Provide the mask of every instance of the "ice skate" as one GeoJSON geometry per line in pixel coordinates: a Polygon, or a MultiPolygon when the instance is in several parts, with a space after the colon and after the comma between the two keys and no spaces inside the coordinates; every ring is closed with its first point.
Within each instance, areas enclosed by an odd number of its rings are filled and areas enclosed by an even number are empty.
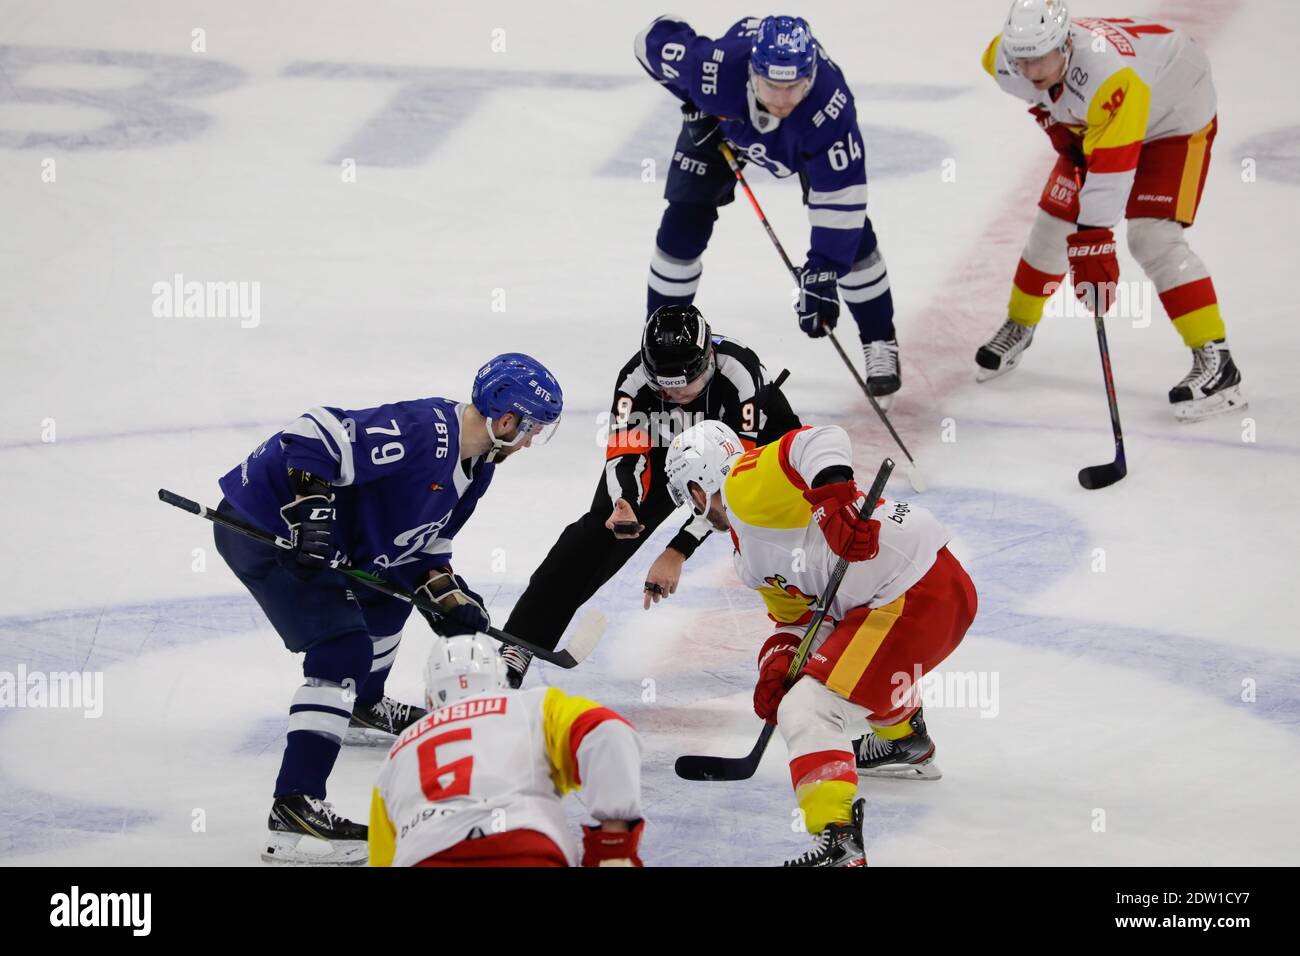
{"type": "Polygon", "coordinates": [[[854,742],[859,777],[899,779],[936,780],[942,778],[942,772],[934,762],[935,746],[927,732],[921,710],[919,709],[908,722],[913,731],[908,736],[897,739],[886,739],[870,733],[854,742]]]}
{"type": "Polygon", "coordinates": [[[520,687],[530,665],[533,655],[525,649],[512,645],[502,645],[501,656],[507,667],[507,678],[510,687],[516,689],[520,687]]]}
{"type": "Polygon", "coordinates": [[[396,735],[426,715],[427,711],[417,706],[403,704],[388,697],[384,697],[371,705],[357,705],[354,709],[344,741],[348,745],[377,746],[391,746],[396,735]]]}
{"type": "Polygon", "coordinates": [[[895,339],[863,342],[866,374],[865,380],[869,391],[883,410],[889,410],[895,395],[901,387],[901,376],[898,345],[895,339]]]}
{"type": "Polygon", "coordinates": [[[1247,401],[1241,386],[1241,375],[1232,358],[1225,339],[1209,341],[1199,349],[1193,349],[1193,364],[1191,370],[1168,394],[1175,416],[1179,421],[1194,422],[1231,411],[1246,409],[1247,401]]]}
{"type": "Polygon", "coordinates": [[[976,381],[982,382],[1001,376],[1017,366],[1023,353],[1031,344],[1034,332],[1034,327],[1007,320],[1003,324],[991,339],[978,349],[975,358],[977,366],[976,381]]]}
{"type": "Polygon", "coordinates": [[[813,848],[801,855],[784,863],[784,867],[865,867],[867,863],[863,844],[862,827],[865,801],[860,799],[853,803],[850,822],[827,825],[815,838],[816,842],[813,848]]]}
{"type": "Polygon", "coordinates": [[[275,799],[268,820],[268,834],[262,859],[268,863],[298,865],[364,865],[368,862],[367,827],[337,816],[330,804],[301,793],[275,799]]]}

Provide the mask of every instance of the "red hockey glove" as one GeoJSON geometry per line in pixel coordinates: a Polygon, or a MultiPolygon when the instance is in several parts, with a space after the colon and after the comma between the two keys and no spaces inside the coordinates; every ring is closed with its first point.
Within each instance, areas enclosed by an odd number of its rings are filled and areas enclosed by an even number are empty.
{"type": "Polygon", "coordinates": [[[1106,228],[1091,228],[1073,233],[1067,237],[1067,251],[1075,294],[1095,315],[1104,315],[1109,309],[1115,298],[1115,289],[1119,276],[1119,268],[1116,253],[1116,244],[1112,231],[1106,228]]]}
{"type": "Polygon", "coordinates": [[[625,866],[640,867],[644,866],[637,853],[641,836],[644,826],[644,820],[638,820],[628,831],[604,830],[599,826],[583,826],[584,834],[583,843],[584,851],[581,863],[582,867],[615,866],[625,866]]]}
{"type": "Polygon", "coordinates": [[[1082,137],[1071,130],[1067,125],[1057,122],[1045,108],[1037,106],[1028,109],[1039,126],[1046,134],[1057,152],[1068,159],[1077,167],[1082,168],[1086,167],[1086,160],[1082,151],[1082,137]]]}
{"type": "Polygon", "coordinates": [[[758,661],[759,674],[754,693],[754,709],[757,716],[770,723],[775,723],[778,708],[787,690],[785,683],[789,669],[796,655],[801,640],[789,634],[779,633],[768,638],[761,649],[758,661]]]}
{"type": "Polygon", "coordinates": [[[813,517],[820,527],[829,546],[836,555],[850,561],[870,560],[878,555],[880,522],[874,519],[862,521],[859,516],[859,500],[863,497],[852,479],[846,481],[834,482],[804,491],[803,496],[813,507],[813,517]]]}

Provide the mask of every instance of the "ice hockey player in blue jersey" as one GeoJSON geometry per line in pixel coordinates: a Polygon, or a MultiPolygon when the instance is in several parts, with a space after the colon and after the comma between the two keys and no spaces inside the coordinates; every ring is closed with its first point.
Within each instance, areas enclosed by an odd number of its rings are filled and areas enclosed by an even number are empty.
{"type": "Polygon", "coordinates": [[[668,203],[659,227],[648,280],[647,315],[663,305],[692,303],[701,278],[701,260],[717,218],[717,208],[734,201],[735,179],[717,146],[726,140],[741,162],[752,162],[780,177],[799,175],[811,224],[810,247],[800,273],[800,292],[796,306],[800,328],[813,338],[836,326],[842,296],[856,322],[864,349],[867,385],[887,408],[901,381],[889,279],[866,208],[867,190],[864,148],[852,94],[842,73],[813,37],[805,19],[787,16],[742,19],[717,40],[698,35],[687,23],[672,16],[660,16],[635,38],[635,54],[646,71],[682,102],[684,120],[667,177],[665,196],[668,203]]]}
{"type": "Polygon", "coordinates": [[[273,798],[263,859],[270,862],[365,864],[368,828],[338,816],[325,801],[326,783],[343,742],[391,744],[395,736],[426,712],[384,696],[384,686],[412,605],[350,583],[329,567],[347,567],[373,573],[440,606],[448,616],[429,618],[434,630],[444,636],[479,632],[490,623],[482,600],[451,567],[452,543],[492,480],[495,468],[524,448],[548,439],[562,413],[562,391],[550,371],[528,355],[509,353],[495,357],[476,373],[470,404],[442,398],[417,399],[358,410],[316,406],[264,442],[219,481],[225,496],[217,509],[292,541],[293,550],[277,550],[216,525],[217,551],[257,601],[289,650],[303,655],[304,682],[290,705],[287,740],[273,798]]]}

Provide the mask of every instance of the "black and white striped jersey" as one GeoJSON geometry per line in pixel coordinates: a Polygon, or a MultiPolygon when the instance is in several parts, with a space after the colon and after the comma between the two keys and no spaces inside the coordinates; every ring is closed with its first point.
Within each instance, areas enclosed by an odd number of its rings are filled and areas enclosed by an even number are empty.
{"type": "MultiPolygon", "coordinates": [[[[693,401],[682,406],[668,401],[647,376],[638,351],[619,372],[613,400],[605,466],[605,484],[612,509],[615,499],[624,498],[636,512],[654,488],[664,494],[662,472],[667,449],[675,435],[704,420],[721,420],[735,431],[748,449],[771,440],[799,424],[787,410],[772,423],[780,432],[769,436],[768,401],[772,382],[756,353],[734,339],[716,334],[712,336],[711,376],[705,390],[693,401]]],[[[711,529],[703,517],[692,517],[671,544],[688,556],[711,529]]]]}

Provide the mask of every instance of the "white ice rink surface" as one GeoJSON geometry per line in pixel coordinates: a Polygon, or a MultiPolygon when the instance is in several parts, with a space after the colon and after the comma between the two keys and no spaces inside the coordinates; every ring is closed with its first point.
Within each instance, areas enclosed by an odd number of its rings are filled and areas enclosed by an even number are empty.
{"type": "MultiPolygon", "coordinates": [[[[290,700],[301,671],[211,546],[210,526],[157,503],[160,485],[215,504],[218,478],[262,439],[315,403],[357,408],[426,394],[466,398],[474,368],[497,351],[526,350],[551,365],[568,405],[555,442],[512,458],[456,543],[456,568],[487,597],[499,625],[561,528],[587,508],[604,459],[596,438],[617,369],[635,350],[677,109],[634,62],[631,37],[661,9],[648,4],[114,3],[0,2],[0,378],[0,505],[2,509],[0,671],[102,671],[103,716],[67,709],[0,709],[0,861],[29,864],[256,864],[290,700]],[[154,282],[185,279],[260,283],[260,319],[154,317],[154,282]],[[206,30],[206,53],[191,52],[193,29],[206,30]]],[[[871,864],[1292,864],[1299,863],[1300,665],[1295,632],[1300,439],[1295,306],[1300,119],[1284,65],[1293,61],[1300,9],[1287,1],[1071,3],[1074,16],[1152,16],[1187,28],[1208,47],[1220,98],[1220,129],[1200,218],[1188,238],[1211,269],[1251,405],[1246,413],[1187,426],[1173,421],[1165,395],[1190,359],[1154,298],[1148,321],[1108,323],[1131,474],[1110,490],[1083,492],[1075,470],[1111,459],[1112,445],[1091,321],[1074,313],[1048,317],[1019,371],[982,387],[973,383],[973,349],[1002,322],[1009,283],[1052,154],[1042,134],[978,67],[1007,0],[943,0],[921,19],[914,4],[857,1],[799,6],[854,87],[871,173],[870,212],[892,275],[905,380],[892,417],[931,479],[923,496],[896,478],[890,494],[923,503],[947,523],[981,594],[978,620],[942,670],[997,677],[996,708],[928,706],[943,780],[865,785],[871,864]]],[[[744,754],[760,727],[749,706],[757,647],[769,632],[758,599],[735,583],[725,540],[709,540],[668,606],[642,612],[639,587],[672,522],[596,597],[611,630],[591,660],[572,673],[539,667],[530,675],[622,710],[645,736],[646,862],[667,865],[769,864],[804,848],[779,738],[755,780],[733,784],[684,783],[671,770],[678,753],[744,754]]],[[[805,420],[847,426],[863,473],[894,449],[829,347],[797,332],[784,272],[743,199],[724,210],[707,256],[699,304],[716,329],[754,346],[771,370],[791,369],[787,392],[805,420]]],[[[382,751],[345,749],[330,782],[330,800],[361,820],[382,751]]],[[[807,227],[796,188],[755,171],[750,180],[793,256],[803,254],[807,227]]],[[[410,623],[388,690],[414,702],[429,636],[420,620],[410,623]]],[[[760,8],[696,2],[682,12],[707,35],[760,8]]],[[[1124,278],[1141,276],[1124,249],[1124,278]]]]}

